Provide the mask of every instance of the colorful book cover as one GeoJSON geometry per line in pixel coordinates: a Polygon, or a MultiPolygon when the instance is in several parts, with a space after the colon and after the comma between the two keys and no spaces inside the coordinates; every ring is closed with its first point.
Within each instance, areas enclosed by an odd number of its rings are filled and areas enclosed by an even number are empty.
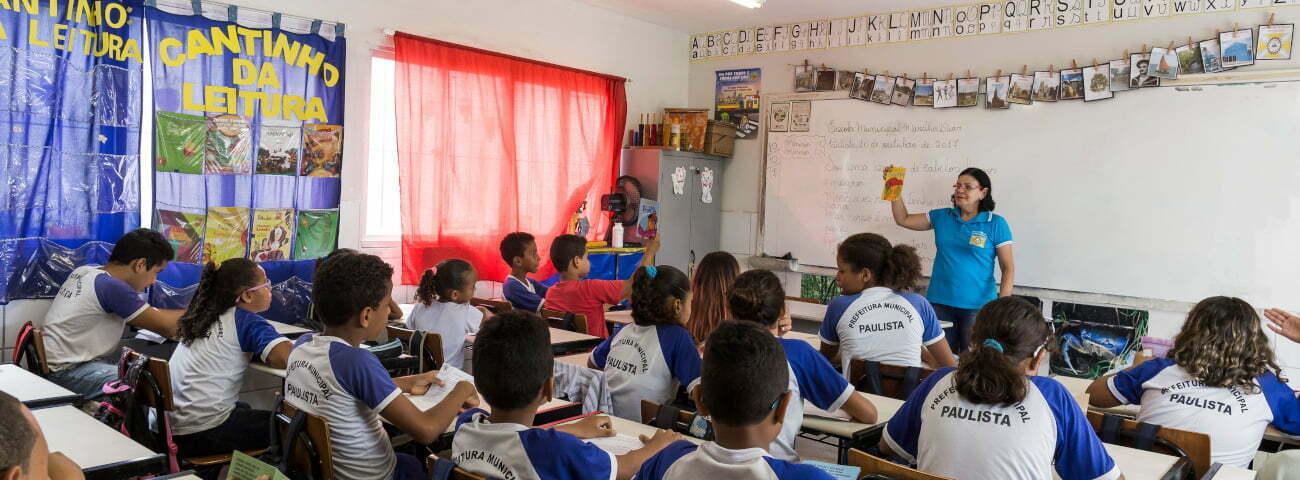
{"type": "Polygon", "coordinates": [[[175,251],[175,261],[186,263],[199,263],[202,259],[202,243],[204,231],[205,217],[203,213],[190,213],[168,210],[158,209],[158,222],[155,228],[162,234],[172,246],[175,251]]]}
{"type": "Polygon", "coordinates": [[[659,209],[659,205],[657,201],[642,198],[639,203],[639,211],[637,228],[639,237],[645,239],[653,239],[657,232],[657,226],[659,209]]]}
{"type": "Polygon", "coordinates": [[[260,129],[257,157],[256,174],[295,175],[301,142],[301,129],[298,127],[268,126],[263,125],[260,129]]]}
{"type": "Polygon", "coordinates": [[[244,257],[247,250],[249,217],[249,209],[244,207],[210,207],[207,211],[205,239],[203,251],[203,258],[209,261],[218,263],[227,259],[244,257]]]}
{"type": "Polygon", "coordinates": [[[303,126],[303,154],[301,170],[301,176],[326,177],[338,177],[341,169],[343,132],[342,126],[334,125],[309,124],[303,126]]]}
{"type": "Polygon", "coordinates": [[[298,212],[296,239],[294,249],[294,260],[313,259],[323,257],[334,250],[336,246],[339,218],[338,210],[304,210],[298,212]]]}
{"type": "Polygon", "coordinates": [[[890,167],[885,171],[884,182],[884,187],[882,193],[882,200],[891,201],[896,200],[900,198],[906,172],[906,168],[902,167],[890,167]]]}
{"type": "Polygon", "coordinates": [[[293,227],[293,209],[255,209],[253,213],[251,241],[248,258],[259,262],[289,260],[291,253],[291,246],[293,227]]]}
{"type": "Polygon", "coordinates": [[[205,153],[204,174],[250,174],[252,148],[251,141],[251,129],[247,120],[243,117],[226,114],[212,117],[208,119],[208,132],[205,153]]]}
{"type": "Polygon", "coordinates": [[[170,112],[158,111],[155,120],[155,159],[156,171],[195,174],[202,174],[202,159],[207,133],[207,122],[204,117],[170,112]]]}

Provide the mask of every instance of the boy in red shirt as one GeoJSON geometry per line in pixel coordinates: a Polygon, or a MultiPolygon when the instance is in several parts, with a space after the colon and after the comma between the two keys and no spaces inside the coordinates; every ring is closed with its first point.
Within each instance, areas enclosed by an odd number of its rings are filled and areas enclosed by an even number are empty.
{"type": "MultiPolygon", "coordinates": [[[[560,281],[548,290],[545,299],[545,308],[586,316],[587,322],[587,334],[603,338],[608,337],[604,313],[606,305],[615,305],[631,297],[632,280],[583,280],[590,272],[586,238],[574,235],[561,235],[554,240],[550,248],[550,260],[560,274],[560,281]]],[[[653,266],[655,256],[660,247],[660,240],[657,235],[646,247],[640,266],[653,266]]]]}

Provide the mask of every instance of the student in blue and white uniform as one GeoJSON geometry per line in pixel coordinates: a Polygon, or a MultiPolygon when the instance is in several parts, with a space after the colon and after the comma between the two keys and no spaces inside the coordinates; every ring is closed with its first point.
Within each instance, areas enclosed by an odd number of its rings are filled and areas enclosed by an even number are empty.
{"type": "Polygon", "coordinates": [[[203,270],[197,288],[185,314],[180,317],[178,332],[181,342],[168,363],[175,410],[171,414],[173,437],[182,457],[204,456],[228,453],[234,450],[253,450],[269,447],[271,411],[252,409],[238,401],[243,377],[253,355],[273,368],[285,368],[291,345],[288,339],[278,334],[267,320],[257,315],[270,307],[272,298],[269,281],[263,269],[251,260],[234,257],[219,264],[208,263],[203,270]]]}
{"type": "Polygon", "coordinates": [[[466,337],[477,332],[482,322],[490,316],[487,310],[470,304],[475,292],[478,272],[467,262],[459,259],[448,259],[439,262],[435,268],[424,272],[416,293],[416,303],[407,322],[408,328],[439,334],[445,364],[464,370],[464,348],[466,337]]]}
{"type": "Polygon", "coordinates": [[[1190,312],[1167,357],[1149,360],[1118,373],[1095,380],[1088,389],[1092,406],[1108,408],[1124,404],[1139,404],[1138,421],[1189,431],[1204,433],[1211,437],[1211,461],[1241,468],[1249,467],[1261,442],[1264,431],[1270,424],[1289,434],[1300,434],[1300,401],[1279,376],[1280,369],[1255,309],[1239,298],[1212,297],[1199,302],[1190,312]]]}
{"type": "Polygon", "coordinates": [[[766,449],[781,432],[786,410],[790,408],[794,394],[788,389],[789,369],[782,346],[768,331],[752,322],[726,321],[716,327],[705,344],[701,387],[693,392],[692,396],[701,414],[709,416],[716,440],[698,446],[688,441],[674,442],[643,465],[636,478],[640,480],[711,479],[802,480],[831,480],[831,476],[815,467],[793,463],[771,457],[766,449]]]}
{"type": "Polygon", "coordinates": [[[317,308],[315,312],[325,328],[320,334],[302,336],[289,356],[285,380],[285,401],[299,410],[322,417],[329,425],[334,477],[343,480],[424,479],[422,461],[406,454],[395,454],[380,417],[409,435],[416,442],[429,445],[446,431],[462,407],[478,405],[474,386],[468,382],[458,382],[440,404],[422,412],[402,392],[420,396],[433,384],[441,384],[436,371],[392,379],[375,355],[360,346],[364,341],[376,338],[385,329],[390,309],[392,268],[377,257],[367,254],[336,255],[321,262],[315,272],[312,295],[317,308]]]}
{"type": "Polygon", "coordinates": [[[882,236],[871,233],[861,233],[850,236],[838,246],[836,282],[844,294],[831,301],[820,330],[821,352],[831,359],[841,355],[842,371],[847,374],[852,358],[908,367],[923,367],[922,352],[928,352],[936,367],[957,366],[932,306],[925,298],[915,293],[900,291],[915,287],[921,276],[921,264],[914,247],[907,245],[892,245],[882,236]]]}
{"type": "Polygon", "coordinates": [[[474,339],[475,382],[492,413],[479,409],[470,409],[457,418],[451,458],[461,468],[482,476],[517,480],[630,479],[644,461],[675,440],[681,436],[665,430],[658,430],[651,438],[640,436],[644,446],[620,456],[609,453],[582,439],[617,435],[608,416],[591,416],[579,421],[547,429],[532,427],[537,409],[552,399],[554,393],[553,364],[549,330],[544,320],[532,312],[512,311],[494,317],[474,339]]]}
{"type": "Polygon", "coordinates": [[[634,323],[624,327],[596,348],[589,359],[590,367],[602,370],[613,401],[613,415],[639,422],[641,418],[641,399],[663,404],[675,399],[678,386],[684,386],[689,393],[698,383],[700,368],[700,354],[684,322],[690,312],[690,284],[686,275],[672,266],[645,266],[637,269],[633,274],[632,301],[634,323]]]}
{"type": "Polygon", "coordinates": [[[155,282],[157,276],[174,257],[174,249],[158,232],[148,229],[137,229],[122,236],[115,244],[107,264],[101,267],[86,265],[76,268],[63,283],[44,319],[43,328],[47,359],[51,372],[47,379],[89,399],[101,396],[103,384],[118,379],[117,361],[120,354],[119,346],[124,327],[128,324],[169,337],[175,336],[177,320],[184,310],[164,310],[151,307],[140,297],[140,293],[155,282]]]}
{"type": "Polygon", "coordinates": [[[517,309],[540,313],[548,288],[540,282],[527,276],[538,272],[541,262],[534,236],[524,232],[514,232],[505,236],[499,246],[502,258],[507,263],[511,270],[502,287],[503,296],[517,309]]]}
{"type": "MultiPolygon", "coordinates": [[[[821,354],[805,341],[779,338],[786,355],[789,371],[788,386],[793,395],[786,411],[781,433],[772,443],[769,450],[773,457],[789,461],[799,461],[793,443],[801,428],[804,414],[803,400],[807,400],[819,408],[831,412],[842,409],[856,421],[875,425],[877,418],[876,407],[863,396],[856,394],[845,378],[837,372],[821,354]]],[[[780,333],[780,324],[787,315],[784,290],[775,274],[766,270],[749,270],[736,278],[729,300],[730,311],[736,320],[755,322],[776,336],[780,333]]]]}
{"type": "Polygon", "coordinates": [[[1046,356],[1053,335],[1040,310],[1023,300],[1012,297],[992,301],[981,309],[973,331],[977,346],[966,354],[959,369],[942,368],[923,381],[889,422],[879,446],[884,453],[914,461],[923,472],[966,480],[1038,480],[1052,478],[1053,468],[1062,480],[1122,479],[1121,472],[1103,446],[1076,401],[1063,385],[1049,378],[1032,375],[1046,356]]]}
{"type": "Polygon", "coordinates": [[[925,214],[909,214],[901,196],[892,201],[893,216],[898,226],[917,231],[934,230],[937,253],[927,295],[940,320],[955,324],[948,335],[951,350],[959,354],[971,346],[971,329],[977,312],[986,303],[994,299],[1011,295],[1014,284],[1013,235],[1007,222],[1002,216],[992,213],[995,207],[990,178],[982,169],[968,168],[959,173],[951,199],[954,207],[932,210],[925,214]],[[996,283],[993,272],[995,258],[1001,270],[1001,284],[996,283]]]}

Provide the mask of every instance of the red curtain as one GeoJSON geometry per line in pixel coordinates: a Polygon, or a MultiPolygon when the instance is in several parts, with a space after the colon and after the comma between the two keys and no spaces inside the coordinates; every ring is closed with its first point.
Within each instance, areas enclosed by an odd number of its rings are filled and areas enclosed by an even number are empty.
{"type": "Polygon", "coordinates": [[[616,176],[626,110],[624,79],[538,62],[402,33],[394,35],[396,70],[396,116],[402,211],[403,284],[417,284],[423,270],[446,258],[460,258],[476,266],[480,279],[503,280],[510,271],[499,255],[499,241],[508,233],[521,230],[536,235],[545,275],[552,272],[547,255],[552,238],[564,232],[565,224],[581,202],[588,201],[587,216],[593,226],[588,238],[602,238],[609,221],[599,210],[599,196],[610,191],[616,176]]]}

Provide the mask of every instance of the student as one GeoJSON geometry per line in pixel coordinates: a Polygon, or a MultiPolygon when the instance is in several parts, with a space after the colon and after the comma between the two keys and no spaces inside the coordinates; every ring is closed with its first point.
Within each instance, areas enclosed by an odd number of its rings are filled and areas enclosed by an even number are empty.
{"type": "Polygon", "coordinates": [[[1052,332],[1038,308],[1018,298],[1008,297],[991,301],[980,310],[973,329],[974,344],[957,369],[941,368],[921,383],[887,425],[879,447],[887,455],[897,455],[918,464],[920,470],[945,477],[968,479],[1032,480],[1051,478],[1053,467],[1062,480],[1123,478],[1072,395],[1057,381],[1034,375],[1052,344],[1052,332]]]}
{"type": "Polygon", "coordinates": [[[532,428],[536,411],[554,396],[553,360],[549,329],[543,320],[532,312],[512,311],[495,317],[485,324],[473,343],[475,381],[491,411],[472,409],[459,415],[452,445],[452,460],[462,468],[478,475],[521,480],[539,480],[631,478],[644,461],[681,436],[666,430],[658,430],[651,438],[641,435],[642,447],[618,457],[580,439],[616,436],[608,416],[595,416],[551,429],[532,428]]]}
{"type": "MultiPolygon", "coordinates": [[[[801,428],[804,414],[803,400],[806,399],[819,408],[832,412],[842,409],[858,422],[873,424],[877,421],[877,410],[866,398],[855,393],[853,388],[830,364],[824,357],[805,341],[780,338],[780,342],[784,350],[790,372],[788,387],[792,394],[785,414],[781,433],[771,444],[769,450],[774,458],[789,461],[799,461],[793,443],[801,428]]],[[[784,290],[775,274],[765,270],[751,270],[738,275],[729,298],[729,307],[735,319],[754,322],[767,329],[775,336],[779,333],[781,319],[787,316],[784,290]]]]}
{"type": "Polygon", "coordinates": [[[830,360],[841,354],[842,371],[847,374],[852,358],[908,367],[922,367],[922,352],[927,351],[940,367],[957,366],[933,308],[925,298],[915,293],[900,291],[912,288],[921,277],[920,260],[914,248],[908,245],[892,245],[882,236],[871,233],[861,233],[850,236],[838,246],[836,281],[843,294],[830,302],[820,330],[821,351],[830,360]]]}
{"type": "Polygon", "coordinates": [[[503,286],[503,295],[515,309],[540,313],[548,288],[536,280],[527,277],[528,274],[537,274],[541,262],[534,236],[524,232],[515,232],[504,237],[500,244],[501,257],[510,267],[511,271],[503,286]]]}
{"type": "Polygon", "coordinates": [[[439,334],[441,338],[444,363],[459,369],[464,369],[464,344],[466,336],[477,333],[482,321],[490,316],[482,307],[477,308],[468,304],[474,295],[478,272],[468,263],[458,259],[447,259],[437,264],[434,270],[426,270],[423,274],[416,293],[417,302],[407,322],[408,328],[439,334]]]}
{"type": "MultiPolygon", "coordinates": [[[[308,305],[307,317],[302,322],[304,326],[315,331],[320,331],[324,327],[316,317],[315,312],[315,304],[313,303],[308,305]]],[[[314,268],[319,268],[321,263],[330,258],[341,255],[346,255],[360,253],[356,250],[347,248],[339,248],[334,250],[325,256],[316,260],[314,268]]],[[[399,305],[394,299],[390,298],[389,303],[390,308],[388,319],[391,322],[402,319],[403,312],[399,305]]]]}
{"type": "Polygon", "coordinates": [[[698,446],[687,441],[674,442],[645,463],[637,475],[637,480],[706,479],[752,479],[831,480],[829,475],[815,467],[793,463],[771,457],[765,449],[782,431],[786,411],[792,407],[794,394],[788,389],[789,371],[781,343],[766,330],[751,322],[728,321],[719,325],[706,341],[703,365],[703,383],[691,394],[701,415],[709,416],[716,440],[698,446]]]}
{"type": "Polygon", "coordinates": [[[172,415],[172,432],[181,456],[188,457],[227,454],[235,450],[265,449],[269,444],[272,412],[252,409],[238,401],[243,376],[249,365],[251,354],[273,368],[285,368],[291,345],[288,339],[278,334],[268,321],[256,314],[268,310],[273,299],[264,270],[250,259],[232,258],[219,264],[208,263],[203,270],[193,298],[179,321],[178,334],[181,342],[169,362],[174,408],[172,415]]]}
{"type": "Polygon", "coordinates": [[[697,343],[702,343],[719,323],[730,318],[727,306],[727,295],[740,271],[739,263],[730,253],[718,251],[707,254],[695,268],[692,286],[691,314],[687,322],[687,328],[697,343]]]}
{"type": "Polygon", "coordinates": [[[79,466],[61,453],[49,452],[47,442],[39,425],[28,408],[15,398],[4,392],[0,392],[0,432],[4,432],[0,437],[0,480],[84,480],[84,474],[79,466]]]}
{"type": "Polygon", "coordinates": [[[76,268],[62,285],[44,319],[45,348],[50,370],[48,379],[90,400],[102,396],[102,385],[118,378],[119,344],[126,324],[152,331],[166,337],[175,337],[177,320],[184,310],[160,310],[147,305],[138,294],[154,283],[157,276],[174,256],[174,249],[159,233],[148,229],[137,229],[122,236],[114,246],[107,265],[100,267],[86,265],[76,268]]]}
{"type": "Polygon", "coordinates": [[[1127,404],[1139,404],[1138,421],[1210,435],[1212,461],[1248,469],[1260,444],[1265,428],[1271,424],[1290,434],[1300,433],[1300,401],[1279,375],[1280,369],[1255,309],[1239,298],[1211,297],[1200,302],[1192,309],[1166,358],[1151,359],[1118,373],[1095,380],[1088,389],[1091,405],[1106,408],[1127,404]]]}
{"type": "MultiPolygon", "coordinates": [[[[551,262],[560,273],[560,282],[552,286],[545,297],[547,308],[575,314],[585,315],[587,322],[587,334],[603,338],[608,337],[604,313],[605,304],[615,305],[631,297],[632,278],[623,281],[613,280],[583,280],[590,272],[586,238],[574,235],[561,235],[555,239],[550,248],[551,262]]],[[[661,244],[657,236],[647,244],[639,267],[654,266],[654,258],[661,244]]]]}
{"type": "Polygon", "coordinates": [[[357,253],[337,256],[321,262],[314,276],[312,296],[325,329],[319,334],[303,335],[290,353],[285,378],[285,400],[296,409],[322,417],[328,424],[335,478],[346,480],[418,479],[424,476],[421,462],[413,456],[394,453],[388,436],[380,422],[380,416],[421,444],[429,444],[446,431],[463,405],[476,406],[475,386],[465,381],[454,386],[440,404],[421,412],[402,392],[421,396],[431,385],[441,384],[436,371],[394,379],[390,377],[375,355],[359,345],[376,337],[386,328],[392,289],[392,268],[374,255],[357,253]]]}
{"type": "Polygon", "coordinates": [[[697,385],[700,371],[700,357],[694,341],[683,325],[683,320],[690,316],[691,295],[689,281],[684,273],[672,266],[647,267],[637,268],[632,277],[633,283],[632,303],[634,323],[624,327],[594,350],[589,360],[591,368],[603,370],[613,403],[613,415],[640,423],[642,398],[662,405],[674,399],[679,385],[690,391],[697,385]]]}

